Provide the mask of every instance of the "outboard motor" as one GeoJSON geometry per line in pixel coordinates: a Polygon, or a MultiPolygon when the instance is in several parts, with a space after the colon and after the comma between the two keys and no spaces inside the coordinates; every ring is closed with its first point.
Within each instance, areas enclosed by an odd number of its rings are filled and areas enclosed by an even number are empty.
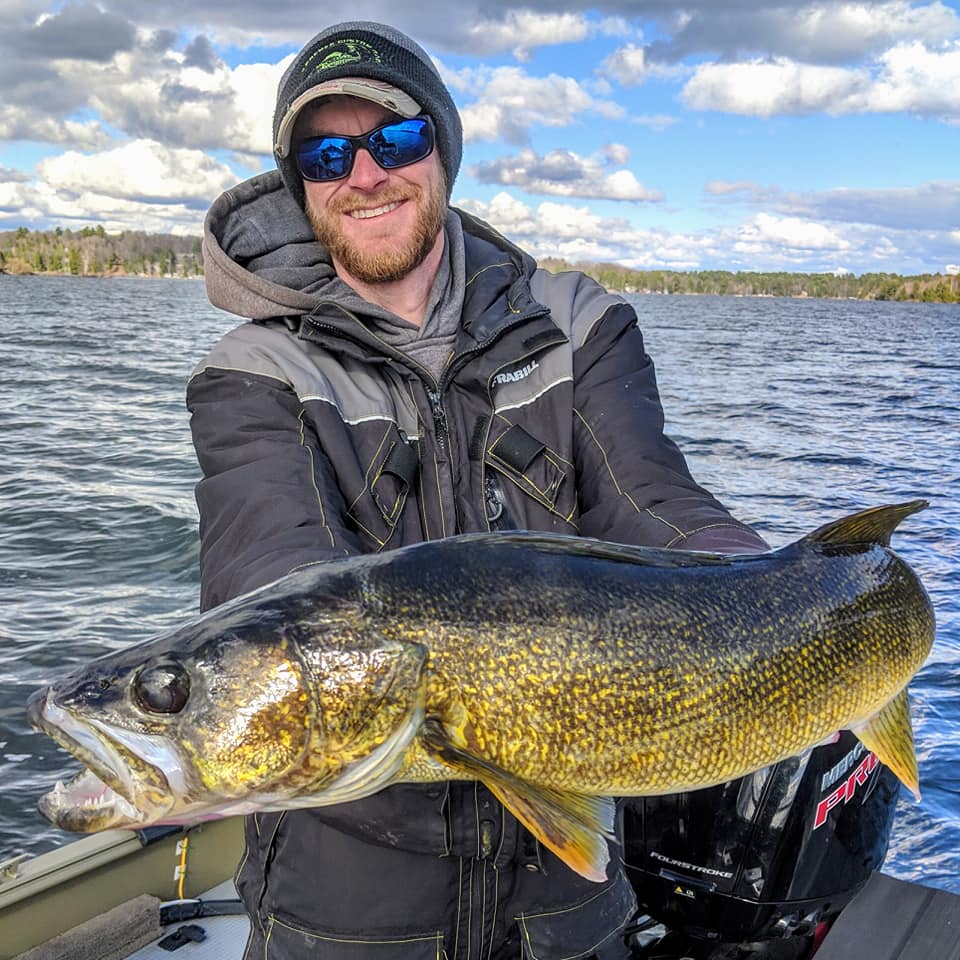
{"type": "Polygon", "coordinates": [[[628,875],[644,912],[670,930],[699,942],[736,943],[811,936],[818,925],[831,922],[885,859],[899,788],[898,780],[850,732],[843,732],[836,743],[822,746],[741,779],[712,788],[651,798],[632,798],[624,802],[624,856],[628,875]]]}

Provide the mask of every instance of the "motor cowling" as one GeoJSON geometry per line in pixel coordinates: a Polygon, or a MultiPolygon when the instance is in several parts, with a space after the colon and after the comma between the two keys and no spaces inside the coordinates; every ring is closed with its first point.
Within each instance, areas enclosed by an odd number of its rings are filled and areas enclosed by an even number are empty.
{"type": "Polygon", "coordinates": [[[831,922],[886,857],[900,783],[851,733],[843,732],[839,740],[726,784],[688,793],[624,800],[622,806],[625,868],[644,911],[664,925],[692,937],[732,943],[811,934],[818,923],[831,922]]]}

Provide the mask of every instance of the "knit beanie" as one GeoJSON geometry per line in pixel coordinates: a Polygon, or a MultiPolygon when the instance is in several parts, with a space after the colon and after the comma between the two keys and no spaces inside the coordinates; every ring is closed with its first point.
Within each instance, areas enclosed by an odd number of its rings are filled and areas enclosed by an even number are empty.
{"type": "Polygon", "coordinates": [[[291,152],[291,140],[297,116],[304,106],[318,98],[338,94],[355,96],[377,102],[405,118],[427,113],[433,120],[440,159],[446,174],[448,199],[462,159],[462,128],[459,114],[450,94],[426,52],[410,38],[389,26],[373,22],[356,21],[337,24],[319,33],[301,51],[281,78],[273,123],[274,156],[285,185],[302,208],[305,202],[302,180],[291,152]]]}

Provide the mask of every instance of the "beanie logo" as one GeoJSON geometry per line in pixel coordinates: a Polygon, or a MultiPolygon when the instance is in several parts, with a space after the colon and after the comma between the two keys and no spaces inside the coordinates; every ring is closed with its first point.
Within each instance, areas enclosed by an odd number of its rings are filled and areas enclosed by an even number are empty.
{"type": "Polygon", "coordinates": [[[303,66],[303,73],[315,72],[321,72],[354,63],[367,62],[381,63],[382,59],[378,51],[368,43],[358,40],[343,39],[324,46],[315,51],[303,66]]]}

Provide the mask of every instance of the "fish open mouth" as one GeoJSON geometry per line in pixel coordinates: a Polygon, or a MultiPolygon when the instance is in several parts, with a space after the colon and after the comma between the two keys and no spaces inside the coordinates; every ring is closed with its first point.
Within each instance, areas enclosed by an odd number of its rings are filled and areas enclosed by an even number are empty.
{"type": "Polygon", "coordinates": [[[90,832],[116,826],[138,826],[156,822],[173,804],[169,783],[161,768],[144,756],[130,741],[143,741],[149,745],[154,738],[117,731],[100,722],[80,720],[56,704],[51,691],[32,697],[28,707],[31,724],[49,736],[83,763],[86,768],[66,783],[59,781],[39,802],[40,812],[55,825],[65,830],[90,832]]]}
{"type": "Polygon", "coordinates": [[[38,803],[39,810],[50,821],[62,829],[78,832],[88,832],[110,826],[135,825],[144,819],[143,814],[132,804],[97,777],[91,770],[85,769],[65,784],[62,780],[58,780],[53,789],[43,796],[38,803]]]}

